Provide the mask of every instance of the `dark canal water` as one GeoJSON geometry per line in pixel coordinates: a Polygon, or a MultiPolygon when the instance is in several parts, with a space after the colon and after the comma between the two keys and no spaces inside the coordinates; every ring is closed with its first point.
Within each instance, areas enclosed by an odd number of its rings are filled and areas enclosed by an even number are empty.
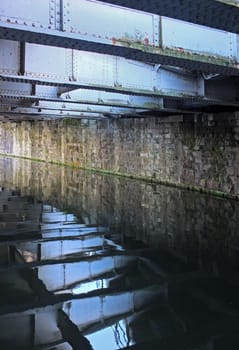
{"type": "Polygon", "coordinates": [[[167,187],[107,176],[24,160],[0,159],[0,349],[77,350],[155,349],[166,350],[230,350],[239,349],[239,203],[167,187]]]}

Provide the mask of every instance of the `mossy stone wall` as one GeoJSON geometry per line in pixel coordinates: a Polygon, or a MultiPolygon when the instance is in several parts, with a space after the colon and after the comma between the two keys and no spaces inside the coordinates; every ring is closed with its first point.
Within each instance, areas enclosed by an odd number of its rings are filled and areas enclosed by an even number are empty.
{"type": "Polygon", "coordinates": [[[186,116],[157,117],[140,119],[114,119],[93,121],[71,119],[48,121],[27,121],[0,123],[0,152],[7,154],[58,163],[72,166],[98,170],[180,186],[206,190],[218,191],[239,196],[239,112],[235,113],[201,114],[186,116]]]}

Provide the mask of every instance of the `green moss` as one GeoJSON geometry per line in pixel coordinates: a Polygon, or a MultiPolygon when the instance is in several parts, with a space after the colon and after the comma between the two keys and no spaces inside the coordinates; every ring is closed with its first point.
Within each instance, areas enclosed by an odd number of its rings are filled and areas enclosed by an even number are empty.
{"type": "Polygon", "coordinates": [[[221,66],[236,68],[234,60],[229,60],[223,56],[219,55],[215,55],[199,52],[192,51],[180,48],[165,47],[161,48],[162,47],[156,47],[149,45],[145,45],[145,43],[123,37],[123,38],[114,40],[114,44],[118,43],[124,46],[139,50],[148,53],[154,54],[171,57],[177,57],[181,59],[185,59],[193,61],[197,61],[205,63],[210,63],[221,66]]]}
{"type": "Polygon", "coordinates": [[[63,121],[63,125],[66,126],[81,126],[81,120],[74,118],[64,118],[63,121]]]}
{"type": "Polygon", "coordinates": [[[22,156],[18,156],[11,154],[0,153],[0,156],[4,157],[25,159],[37,162],[47,163],[71,168],[78,169],[111,176],[116,176],[131,179],[138,180],[153,184],[158,184],[170,187],[173,187],[181,189],[185,189],[190,191],[197,192],[214,196],[227,199],[239,200],[239,195],[215,190],[208,189],[193,185],[187,184],[182,184],[175,182],[165,180],[161,180],[149,177],[138,175],[136,175],[110,170],[95,168],[77,165],[73,163],[65,163],[51,160],[49,161],[43,159],[31,157],[22,156]]]}

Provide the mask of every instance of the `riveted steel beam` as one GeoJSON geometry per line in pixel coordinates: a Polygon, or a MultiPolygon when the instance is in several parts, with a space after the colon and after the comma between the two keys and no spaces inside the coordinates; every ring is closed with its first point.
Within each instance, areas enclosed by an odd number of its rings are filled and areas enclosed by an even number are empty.
{"type": "Polygon", "coordinates": [[[13,120],[21,120],[48,119],[48,120],[65,118],[90,119],[108,118],[131,117],[147,117],[171,113],[176,113],[191,114],[200,111],[203,107],[206,111],[209,107],[220,110],[221,106],[233,108],[239,108],[239,103],[232,103],[219,100],[205,99],[185,99],[165,98],[161,98],[161,104],[158,108],[143,110],[145,109],[120,108],[116,108],[101,106],[88,106],[75,104],[71,102],[67,102],[39,101],[33,104],[29,105],[18,100],[2,100],[0,107],[0,120],[6,118],[10,118],[13,120]]]}
{"type": "MultiPolygon", "coordinates": [[[[239,77],[225,77],[218,75],[209,75],[194,73],[176,67],[155,65],[125,59],[118,57],[85,52],[69,49],[49,47],[44,45],[26,44],[24,52],[24,71],[18,71],[21,65],[21,43],[0,39],[0,43],[4,49],[0,54],[0,102],[15,106],[15,99],[21,99],[21,107],[31,107],[33,102],[44,101],[88,105],[86,106],[72,106],[71,115],[74,115],[73,109],[78,109],[75,113],[79,115],[93,109],[93,106],[111,106],[111,111],[105,110],[103,114],[115,114],[114,111],[121,114],[126,114],[117,108],[126,108],[127,115],[136,115],[143,110],[152,110],[161,111],[166,109],[162,102],[162,97],[181,100],[194,100],[194,105],[200,106],[209,105],[221,105],[238,107],[239,93],[239,77]],[[128,111],[131,109],[140,109],[141,111],[128,111]],[[59,66],[54,64],[57,60],[59,66]]],[[[173,111],[186,109],[185,104],[177,103],[173,111]]],[[[63,109],[62,113],[65,115],[69,112],[55,104],[55,111],[63,109]]],[[[31,110],[32,113],[36,114],[36,110],[31,110]]],[[[94,107],[97,114],[99,109],[94,107]]],[[[53,115],[53,111],[47,114],[53,115]]]]}
{"type": "MultiPolygon", "coordinates": [[[[14,92],[18,82],[22,82],[22,94],[33,95],[39,94],[46,97],[55,97],[59,94],[62,86],[66,91],[82,88],[89,90],[116,93],[123,94],[141,95],[150,96],[150,99],[164,96],[178,98],[207,98],[215,99],[224,98],[232,102],[237,102],[238,98],[238,77],[223,77],[215,75],[208,75],[196,73],[170,66],[155,65],[132,60],[125,59],[120,57],[87,52],[69,49],[27,43],[25,47],[24,68],[24,74],[18,71],[21,64],[21,43],[7,40],[0,40],[0,46],[5,49],[0,52],[0,76],[1,82],[0,89],[5,86],[5,90],[9,89],[14,92]],[[213,85],[217,85],[215,89],[206,88],[213,85]],[[12,87],[6,86],[12,81],[12,87]],[[225,84],[227,84],[227,91],[225,91],[225,84]],[[210,90],[210,94],[206,93],[210,90]],[[230,90],[230,94],[226,93],[230,90]]],[[[72,93],[66,93],[61,96],[67,98],[71,97],[72,93]]],[[[75,93],[78,98],[80,94],[75,93]]],[[[115,99],[115,94],[111,96],[115,99]]]]}
{"type": "MultiPolygon", "coordinates": [[[[100,117],[104,118],[109,117],[115,118],[124,117],[142,117],[146,115],[150,115],[150,109],[117,108],[113,107],[101,106],[75,105],[69,102],[67,103],[47,101],[40,101],[36,104],[29,105],[21,104],[21,101],[3,101],[0,106],[0,113],[3,113],[5,115],[17,115],[29,117],[30,116],[38,118],[43,117],[43,118],[50,117],[56,119],[68,117],[75,118],[86,118],[97,119],[100,117]]],[[[166,106],[166,101],[163,99],[161,99],[161,105],[153,111],[162,112],[176,112],[178,113],[183,111],[183,109],[180,109],[180,102],[174,105],[172,99],[170,106],[166,106]]],[[[186,113],[192,111],[184,111],[186,113]]]]}
{"type": "Polygon", "coordinates": [[[104,2],[143,11],[174,18],[190,22],[208,26],[233,32],[239,33],[239,23],[238,19],[239,13],[239,4],[238,0],[176,0],[172,1],[164,0],[140,0],[142,1],[134,0],[104,0],[104,2]]]}
{"type": "Polygon", "coordinates": [[[3,103],[13,104],[17,101],[22,105],[26,104],[30,105],[33,103],[37,103],[41,101],[54,102],[65,104],[63,103],[71,104],[72,108],[79,105],[100,106],[125,107],[128,109],[137,109],[158,110],[162,105],[162,98],[158,97],[123,94],[102,91],[81,89],[71,90],[66,92],[60,87],[41,85],[35,85],[35,91],[34,95],[30,93],[32,89],[32,84],[26,83],[19,83],[3,81],[0,81],[0,102],[3,103]]]}
{"type": "Polygon", "coordinates": [[[108,106],[87,105],[81,104],[83,105],[78,105],[70,103],[55,102],[49,101],[41,101],[36,104],[33,104],[29,106],[19,106],[19,103],[11,103],[11,111],[15,111],[21,113],[41,113],[54,114],[58,113],[63,115],[63,114],[67,115],[68,114],[79,116],[83,113],[94,113],[98,114],[100,113],[104,115],[123,115],[136,114],[143,111],[147,111],[145,109],[141,109],[129,108],[124,107],[120,108],[108,106]]]}
{"type": "MultiPolygon", "coordinates": [[[[76,49],[119,56],[140,61],[178,66],[187,69],[226,74],[239,74],[238,55],[238,36],[235,34],[159,16],[152,14],[114,6],[93,0],[63,0],[57,8],[57,1],[45,0],[38,4],[31,0],[26,13],[23,9],[26,0],[20,0],[16,3],[10,0],[0,6],[0,38],[15,40],[21,42],[29,42],[76,49]]],[[[17,68],[21,71],[22,67],[17,68]]]]}
{"type": "Polygon", "coordinates": [[[21,66],[20,43],[7,40],[0,40],[0,46],[3,50],[0,53],[0,79],[3,81],[9,81],[36,84],[47,84],[64,86],[68,88],[82,88],[102,90],[123,93],[121,92],[143,95],[159,96],[168,95],[180,97],[185,96],[195,97],[204,95],[204,80],[200,75],[187,72],[182,70],[178,71],[166,70],[159,66],[148,64],[133,60],[128,60],[120,57],[87,52],[69,49],[27,43],[25,47],[25,61],[24,74],[19,73],[19,67],[21,66]]]}
{"type": "MultiPolygon", "coordinates": [[[[169,111],[173,112],[187,110],[192,110],[193,107],[201,107],[213,105],[221,106],[238,107],[239,95],[239,82],[237,78],[213,77],[208,76],[205,82],[205,97],[192,98],[184,96],[180,98],[174,98],[170,94],[163,97],[135,95],[83,89],[69,90],[64,92],[64,88],[55,86],[39,85],[35,84],[34,95],[29,93],[33,90],[32,84],[26,83],[20,83],[0,81],[0,103],[14,106],[31,107],[32,105],[39,106],[45,102],[57,102],[56,109],[66,108],[66,104],[73,110],[85,105],[92,110],[97,106],[107,106],[131,109],[145,110],[149,111],[169,111]]],[[[172,67],[164,67],[164,69],[172,69],[172,67]]]]}
{"type": "Polygon", "coordinates": [[[20,107],[15,108],[11,105],[7,105],[1,104],[0,107],[0,120],[3,120],[7,118],[11,118],[13,120],[30,120],[47,119],[51,120],[56,119],[66,118],[89,119],[99,119],[112,117],[116,116],[113,114],[108,114],[89,112],[77,112],[61,111],[63,112],[58,111],[54,111],[45,109],[41,111],[36,109],[20,107]]]}
{"type": "MultiPolygon", "coordinates": [[[[13,105],[2,104],[0,107],[0,121],[5,119],[18,120],[41,120],[45,119],[49,120],[66,118],[87,119],[99,119],[129,117],[137,118],[155,116],[155,114],[149,112],[148,110],[146,114],[141,111],[138,113],[130,111],[129,113],[121,114],[107,113],[87,112],[82,111],[82,112],[56,110],[56,111],[47,108],[41,109],[28,108],[24,107],[19,107],[13,108],[13,105]]],[[[193,113],[193,109],[191,111],[187,105],[187,109],[180,109],[178,105],[170,104],[170,106],[166,106],[161,108],[160,112],[164,114],[167,113],[182,113],[186,114],[189,113],[193,113]]]]}
{"type": "Polygon", "coordinates": [[[80,89],[75,89],[75,90],[64,92],[59,96],[66,101],[81,103],[85,103],[89,104],[110,106],[121,107],[134,108],[152,110],[157,110],[162,108],[162,101],[163,101],[162,97],[152,96],[145,96],[129,94],[115,93],[103,91],[80,89]]]}

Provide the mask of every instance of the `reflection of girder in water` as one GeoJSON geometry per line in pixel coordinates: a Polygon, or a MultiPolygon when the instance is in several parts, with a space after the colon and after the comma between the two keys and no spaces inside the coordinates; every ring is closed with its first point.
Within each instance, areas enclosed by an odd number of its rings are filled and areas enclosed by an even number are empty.
{"type": "Polygon", "coordinates": [[[1,188],[0,195],[0,206],[1,228],[1,238],[5,238],[5,241],[12,241],[15,239],[29,241],[33,239],[44,238],[62,237],[63,238],[69,236],[69,237],[82,236],[88,233],[98,232],[107,232],[107,228],[92,226],[88,226],[79,222],[79,218],[73,215],[62,212],[53,207],[36,202],[33,197],[21,195],[20,191],[1,188]]]}
{"type": "Polygon", "coordinates": [[[22,196],[20,192],[16,190],[8,190],[1,188],[0,195],[0,211],[1,223],[0,227],[1,231],[1,238],[5,238],[10,240],[14,238],[21,233],[24,237],[25,235],[34,233],[35,235],[39,235],[39,221],[42,209],[42,204],[35,202],[31,196],[22,196]]]}
{"type": "MultiPolygon", "coordinates": [[[[168,315],[169,319],[168,326],[171,326],[168,332],[172,332],[177,325],[178,329],[172,338],[162,332],[166,328],[161,326],[161,339],[157,339],[148,343],[152,345],[160,344],[160,349],[174,349],[177,342],[183,345],[188,344],[188,340],[194,344],[192,347],[187,347],[187,349],[195,349],[196,345],[201,345],[206,344],[210,340],[211,334],[220,335],[217,329],[222,329],[222,324],[228,330],[226,322],[210,328],[210,332],[206,328],[198,331],[197,327],[192,330],[182,328],[178,323],[177,316],[174,320],[174,315],[164,302],[160,307],[158,302],[160,294],[157,293],[157,286],[154,290],[150,288],[134,292],[130,294],[124,293],[121,295],[108,295],[106,298],[116,298],[107,305],[108,301],[105,300],[105,296],[99,297],[96,296],[91,298],[87,297],[80,299],[71,299],[64,303],[63,304],[63,308],[70,318],[81,330],[83,334],[89,334],[103,328],[114,324],[120,319],[126,319],[131,330],[136,330],[133,324],[135,320],[140,319],[143,314],[140,311],[136,316],[128,317],[137,311],[143,310],[149,306],[153,302],[152,308],[157,314],[157,318],[161,319],[161,323],[165,322],[165,315],[168,315]],[[120,314],[114,315],[114,311],[111,306],[114,305],[116,310],[115,300],[118,298],[120,307],[130,305],[135,307],[126,314],[120,314]],[[88,309],[91,312],[88,315],[88,323],[86,322],[85,315],[81,314],[83,304],[85,309],[85,305],[84,300],[89,302],[90,306],[88,309]],[[153,299],[149,298],[150,302],[148,305],[144,298],[146,294],[153,296],[153,299]],[[134,305],[129,303],[130,299],[134,301],[134,305]],[[92,314],[95,318],[93,319],[89,318],[92,314]],[[98,307],[96,310],[95,306],[98,302],[98,307]],[[121,303],[126,299],[127,303],[121,303]],[[156,303],[154,303],[154,298],[156,298],[156,303]],[[108,309],[112,313],[108,314],[108,309]],[[167,347],[163,344],[166,344],[170,347],[167,347]],[[163,309],[165,309],[164,313],[162,314],[163,309]],[[99,319],[94,316],[98,315],[99,319]],[[123,299],[120,298],[123,294],[123,299]],[[83,323],[80,322],[82,318],[83,323]],[[97,312],[94,314],[95,309],[97,312]]],[[[44,320],[45,323],[51,320],[53,316],[56,318],[57,305],[45,308],[39,313],[40,309],[36,310],[29,310],[23,314],[28,314],[45,315],[44,317],[38,318],[38,321],[44,320]]],[[[141,349],[140,345],[131,348],[133,349],[141,349]]],[[[145,328],[145,318],[143,315],[142,320],[145,328]]],[[[36,328],[40,330],[40,324],[36,328]]],[[[124,311],[121,307],[120,312],[124,311]]],[[[47,328],[51,329],[50,324],[47,328]]],[[[235,317],[235,321],[239,321],[235,317]]],[[[158,348],[153,346],[152,348],[158,348]]]]}
{"type": "MultiPolygon", "coordinates": [[[[101,253],[106,250],[111,251],[122,251],[121,247],[112,241],[105,238],[103,233],[90,233],[75,237],[71,237],[62,239],[58,239],[52,238],[51,239],[39,240],[31,242],[19,242],[16,246],[18,250],[21,254],[25,256],[25,252],[30,252],[28,254],[35,253],[35,257],[32,261],[42,261],[53,259],[64,259],[76,257],[92,256],[98,253],[101,253]]],[[[26,260],[26,262],[31,262],[30,260],[26,260]]]]}
{"type": "MultiPolygon", "coordinates": [[[[161,327],[166,318],[169,322],[169,331],[173,334],[173,338],[178,340],[178,344],[186,345],[188,336],[195,346],[207,344],[212,334],[218,335],[218,327],[214,333],[213,329],[206,335],[202,331],[202,340],[198,340],[201,333],[196,331],[198,319],[195,319],[199,309],[205,322],[220,315],[233,317],[238,315],[238,307],[233,310],[234,304],[230,307],[223,299],[211,293],[204,285],[208,285],[207,276],[196,272],[191,273],[187,268],[187,264],[181,259],[170,254],[164,254],[158,249],[151,255],[150,249],[135,251],[135,255],[128,251],[108,252],[103,256],[88,256],[81,258],[76,254],[62,254],[63,259],[56,261],[54,251],[52,259],[26,264],[13,245],[10,253],[16,260],[14,266],[1,268],[2,272],[6,274],[16,273],[31,287],[33,293],[36,297],[19,305],[8,306],[0,308],[2,324],[12,317],[29,315],[33,319],[40,335],[43,330],[43,323],[47,328],[43,338],[48,339],[47,334],[57,334],[58,339],[51,339],[51,345],[63,342],[60,332],[56,333],[58,309],[64,310],[69,319],[68,326],[72,322],[83,331],[83,334],[91,334],[116,323],[123,319],[127,321],[134,339],[138,342],[139,323],[145,321],[148,309],[150,313],[150,328],[160,328],[161,333],[169,348],[176,349],[177,341],[170,343],[167,332],[164,332],[165,328],[161,327]],[[68,281],[59,289],[49,288],[51,281],[57,270],[66,272],[61,274],[62,278],[57,282],[68,281]],[[88,285],[86,281],[104,281],[104,276],[108,276],[109,280],[98,289],[88,285]],[[76,288],[79,294],[75,297],[67,293],[69,287],[76,288]],[[141,281],[135,287],[132,269],[136,272],[141,281]],[[55,295],[49,290],[61,292],[63,294],[55,295]],[[192,308],[186,307],[190,298],[191,302],[192,308]],[[81,314],[85,308],[89,311],[86,315],[81,314]],[[147,287],[153,283],[158,285],[154,287],[147,287]],[[48,288],[44,286],[43,282],[49,283],[48,288]],[[183,299],[187,299],[187,303],[182,305],[183,299]],[[38,269],[38,277],[35,271],[30,269],[38,269]],[[161,300],[165,306],[159,305],[161,300]],[[153,312],[157,314],[151,318],[153,312]],[[16,311],[15,315],[10,313],[16,311]]],[[[54,231],[44,230],[48,238],[36,241],[42,244],[67,242],[71,239],[64,237],[56,237],[59,228],[61,224],[57,224],[58,228],[54,231]]],[[[84,238],[102,237],[102,233],[87,234],[84,238]]],[[[30,248],[29,242],[23,242],[16,247],[30,248]]],[[[151,344],[160,344],[163,350],[163,340],[158,340],[151,344]]],[[[158,336],[153,332],[153,337],[158,336]]],[[[145,339],[139,339],[142,343],[145,339]]],[[[68,225],[73,227],[74,223],[68,225]]],[[[44,343],[41,349],[45,348],[44,343]]],[[[135,348],[140,349],[140,345],[135,348]]]]}
{"type": "MultiPolygon", "coordinates": [[[[160,300],[164,300],[165,305],[165,292],[167,295],[167,284],[161,286],[161,292],[158,285],[156,286],[154,291],[152,288],[144,288],[140,290],[128,292],[123,291],[123,293],[111,294],[112,290],[106,289],[90,293],[73,298],[69,295],[63,295],[58,298],[47,294],[43,296],[42,292],[40,296],[42,304],[36,302],[31,305],[26,305],[24,315],[35,313],[35,310],[29,309],[29,306],[36,307],[40,307],[41,314],[46,312],[46,317],[43,319],[45,324],[47,319],[56,318],[54,310],[58,309],[61,305],[70,318],[83,332],[83,334],[89,334],[105,327],[113,324],[120,319],[127,317],[137,311],[144,310],[152,305],[153,310],[160,300]],[[86,319],[85,313],[81,315],[82,309],[87,309],[90,311],[87,315],[88,319],[86,319]],[[148,296],[149,304],[144,295],[148,296]],[[48,305],[47,308],[42,308],[44,302],[44,306],[48,305]],[[53,306],[48,306],[53,303],[53,306]],[[87,308],[87,304],[90,306],[87,308]]],[[[180,279],[176,278],[175,280],[177,289],[174,288],[173,278],[170,282],[169,289],[175,289],[176,293],[181,288],[181,293],[185,292],[180,283],[178,283],[180,279]]],[[[193,333],[193,341],[197,341],[198,337],[194,327],[191,332],[186,325],[186,329],[189,333],[189,338],[193,333]]],[[[195,310],[189,310],[190,314],[186,315],[187,319],[187,324],[189,324],[195,310]]],[[[177,310],[175,314],[175,322],[182,317],[181,311],[177,310]]],[[[200,297],[199,304],[203,311],[205,311],[205,302],[200,297]]],[[[186,335],[175,336],[179,337],[179,341],[182,337],[184,342],[186,341],[186,335]]],[[[174,315],[169,309],[167,313],[171,314],[172,322],[174,322],[174,315]]],[[[172,303],[171,294],[167,303],[172,303]]],[[[39,323],[43,322],[42,319],[38,317],[39,323]]],[[[163,344],[163,341],[159,340],[159,344],[163,344]]],[[[132,329],[133,325],[131,322],[130,326],[132,329]]],[[[39,324],[37,329],[41,329],[39,324]]],[[[186,276],[184,276],[184,281],[186,280],[186,276]]],[[[7,317],[11,317],[10,313],[7,317]]],[[[161,337],[165,337],[163,333],[161,337]]],[[[48,330],[51,330],[50,325],[48,330]]]]}
{"type": "MultiPolygon", "coordinates": [[[[145,307],[149,304],[164,297],[164,287],[155,286],[125,293],[107,294],[107,290],[103,296],[86,296],[76,299],[69,299],[61,304],[63,310],[69,319],[68,324],[73,322],[80,329],[83,334],[102,329],[108,325],[112,324],[130,314],[145,307]],[[81,313],[83,309],[85,313],[81,313]]],[[[18,325],[17,321],[21,322],[23,317],[27,317],[27,315],[32,319],[34,319],[34,329],[44,332],[41,337],[48,339],[52,337],[51,342],[61,341],[59,333],[58,334],[58,339],[56,339],[56,330],[59,322],[57,316],[58,311],[61,307],[59,303],[50,306],[54,300],[49,297],[49,304],[46,308],[29,309],[19,313],[6,314],[0,317],[0,324],[3,325],[7,318],[8,320],[12,318],[12,324],[15,324],[15,329],[18,329],[18,325]],[[47,331],[54,333],[52,335],[48,334],[47,331]]]]}
{"type": "Polygon", "coordinates": [[[195,291],[190,287],[190,283],[195,283],[196,280],[206,280],[208,276],[201,273],[184,273],[170,274],[163,270],[156,264],[144,258],[125,256],[123,254],[118,256],[102,256],[86,258],[78,260],[65,262],[52,261],[52,264],[48,261],[44,264],[39,263],[21,264],[9,267],[2,268],[2,271],[19,270],[27,267],[27,266],[38,269],[38,275],[46,285],[48,290],[61,292],[63,294],[67,292],[79,294],[84,290],[85,292],[94,289],[92,284],[87,286],[87,282],[91,282],[103,280],[103,288],[109,287],[114,290],[118,288],[122,289],[122,285],[127,288],[131,288],[137,281],[133,279],[132,274],[130,277],[130,270],[135,267],[140,274],[142,280],[139,287],[143,285],[149,285],[154,282],[161,284],[163,280],[169,283],[170,288],[174,289],[178,284],[182,290],[182,283],[188,283],[186,290],[191,290],[194,295],[206,303],[210,303],[211,307],[214,305],[214,309],[221,309],[228,313],[233,314],[231,307],[220,305],[221,302],[207,296],[204,290],[199,288],[195,291]],[[104,283],[107,278],[109,283],[104,283]],[[56,278],[58,283],[53,282],[56,278]]]}
{"type": "MultiPolygon", "coordinates": [[[[95,291],[86,295],[82,295],[77,298],[72,298],[69,294],[65,294],[59,297],[55,296],[46,289],[33,270],[29,269],[26,266],[21,269],[9,270],[18,272],[20,277],[28,282],[37,297],[37,300],[7,307],[0,308],[1,320],[1,324],[10,324],[15,325],[15,329],[21,330],[20,323],[26,327],[34,322],[34,326],[29,327],[34,329],[40,334],[43,332],[42,336],[38,335],[37,337],[49,339],[52,331],[52,344],[56,345],[62,343],[61,335],[56,330],[59,325],[59,312],[56,311],[62,306],[71,316],[73,320],[77,315],[81,315],[81,318],[75,319],[77,326],[81,328],[86,328],[96,327],[100,329],[110,322],[121,319],[124,313],[129,314],[142,307],[155,298],[158,298],[163,292],[162,287],[150,288],[129,292],[125,292],[113,294],[111,290],[107,289],[101,292],[95,291]],[[88,315],[88,322],[86,325],[85,314],[81,314],[85,307],[86,301],[91,305],[90,309],[92,313],[88,315]],[[58,333],[58,339],[54,339],[58,333]],[[95,312],[98,308],[99,312],[95,312]],[[28,314],[30,318],[26,318],[28,314]],[[112,309],[112,302],[114,306],[112,309]]],[[[71,344],[75,344],[74,339],[76,338],[85,340],[76,331],[75,325],[68,318],[62,317],[70,328],[69,333],[75,333],[72,339],[68,332],[63,334],[63,338],[71,344]]],[[[17,261],[21,262],[21,257],[17,252],[17,261]]],[[[30,348],[25,343],[24,349],[30,348]]],[[[21,338],[21,334],[16,334],[16,336],[21,338]]],[[[6,273],[10,272],[6,269],[6,273]]],[[[123,257],[120,257],[120,262],[123,257]]]]}
{"type": "Polygon", "coordinates": [[[135,264],[137,260],[135,257],[113,256],[107,256],[109,257],[96,258],[92,259],[73,263],[58,264],[41,266],[38,267],[38,277],[43,280],[48,290],[52,291],[62,289],[73,286],[78,283],[91,280],[105,275],[110,272],[114,271],[116,272],[128,267],[130,263],[131,264],[135,264]]]}
{"type": "MultiPolygon", "coordinates": [[[[16,269],[25,280],[31,283],[33,290],[37,293],[39,300],[18,307],[10,308],[9,313],[5,307],[4,313],[11,317],[11,312],[20,308],[26,314],[32,314],[30,307],[38,307],[38,310],[42,310],[41,313],[48,309],[47,316],[43,318],[36,315],[35,321],[39,323],[34,325],[40,332],[42,321],[46,326],[48,318],[51,321],[56,315],[54,310],[58,309],[61,304],[63,308],[69,315],[71,320],[68,324],[73,321],[79,328],[91,331],[99,330],[109,325],[119,321],[123,317],[143,308],[154,300],[165,294],[164,287],[147,288],[143,288],[139,290],[112,294],[112,288],[107,288],[101,291],[94,291],[91,293],[81,295],[77,298],[72,299],[70,295],[64,294],[59,296],[55,296],[47,290],[41,280],[38,279],[34,271],[28,268],[26,263],[22,269],[16,269]],[[88,302],[90,313],[87,314],[87,321],[86,318],[86,313],[82,314],[82,310],[87,309],[88,302]],[[42,308],[43,304],[47,309],[42,308]],[[50,307],[51,303],[54,306],[50,307]]],[[[107,271],[108,273],[114,270],[116,274],[121,270],[125,271],[131,264],[131,268],[136,267],[138,258],[134,257],[114,256],[116,257],[105,257],[96,259],[91,259],[91,264],[96,263],[96,274],[107,271]]],[[[17,260],[19,263],[24,260],[17,251],[11,253],[17,260]]],[[[53,328],[49,323],[49,331],[53,328]]],[[[95,273],[92,269],[87,272],[95,273]]],[[[57,342],[60,343],[62,340],[58,338],[57,342]]],[[[5,316],[1,316],[5,319],[5,316]]]]}
{"type": "Polygon", "coordinates": [[[23,234],[19,233],[10,237],[7,235],[1,235],[0,247],[2,245],[13,244],[19,247],[20,244],[26,244],[26,245],[30,243],[34,244],[39,243],[37,244],[52,242],[72,240],[83,240],[87,238],[97,237],[101,237],[105,235],[107,231],[107,228],[101,227],[86,227],[83,225],[75,225],[75,227],[68,227],[72,225],[68,225],[62,229],[62,227],[51,229],[45,230],[32,231],[27,234],[23,234]]]}

